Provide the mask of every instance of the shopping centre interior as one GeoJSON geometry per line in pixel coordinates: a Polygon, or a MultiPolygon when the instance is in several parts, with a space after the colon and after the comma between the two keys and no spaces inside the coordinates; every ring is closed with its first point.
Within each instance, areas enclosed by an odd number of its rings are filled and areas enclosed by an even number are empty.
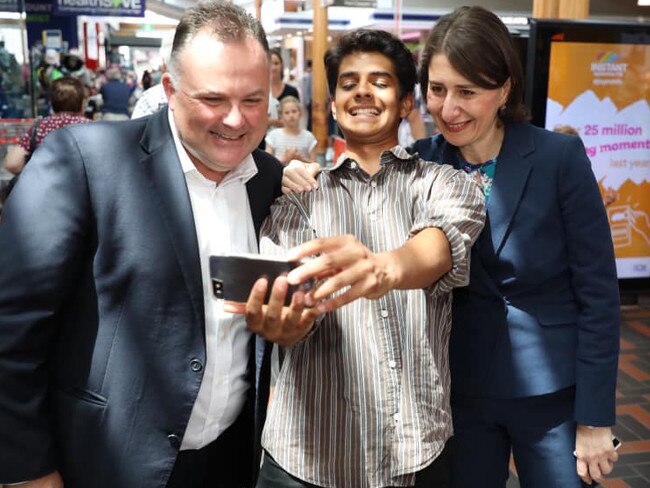
{"type": "MultiPolygon", "coordinates": [[[[532,111],[533,123],[551,129],[560,124],[577,125],[595,169],[598,157],[622,148],[616,136],[649,136],[650,120],[650,0],[546,0],[489,0],[477,3],[497,13],[509,29],[526,71],[526,101],[532,111]],[[606,111],[616,97],[602,97],[578,114],[578,104],[558,104],[552,95],[562,77],[553,79],[552,56],[551,45],[561,35],[580,43],[600,43],[605,51],[615,51],[614,45],[635,45],[637,65],[629,70],[641,95],[625,94],[626,106],[619,104],[611,114],[606,111]],[[607,123],[613,140],[604,141],[589,132],[602,115],[601,128],[607,123]],[[563,2],[576,8],[561,16],[557,8],[563,2]],[[548,15],[555,5],[555,15],[548,15]]],[[[143,81],[147,76],[152,84],[159,82],[164,66],[160,52],[161,40],[173,32],[184,11],[196,2],[189,0],[122,0],[121,16],[110,12],[66,8],[66,0],[10,0],[0,2],[0,161],[22,133],[33,124],[35,118],[47,115],[50,109],[41,76],[52,66],[50,54],[55,53],[56,65],[66,74],[82,77],[88,93],[87,117],[96,118],[101,110],[100,88],[111,68],[118,68],[124,81],[133,88],[131,109],[144,90],[143,81]]],[[[624,305],[617,397],[617,424],[614,431],[623,442],[619,461],[604,488],[650,487],[650,190],[650,149],[628,156],[627,161],[645,162],[645,174],[636,179],[633,190],[612,176],[597,178],[604,194],[614,185],[619,196],[616,204],[607,208],[618,258],[641,257],[627,268],[623,258],[618,269],[624,305]]],[[[432,26],[443,15],[468,2],[448,0],[326,0],[314,6],[310,0],[234,0],[261,20],[271,45],[282,52],[284,82],[296,87],[302,99],[312,99],[312,93],[304,93],[306,77],[323,89],[313,91],[313,101],[326,97],[322,66],[316,67],[324,52],[343,33],[359,28],[376,28],[393,32],[405,42],[416,58],[432,26]]],[[[313,128],[319,143],[319,162],[330,165],[338,152],[336,144],[344,143],[333,128],[324,125],[313,128]]],[[[428,137],[436,132],[435,125],[420,97],[418,109],[428,137]]],[[[508,488],[519,487],[513,463],[508,488]]],[[[0,186],[12,177],[0,165],[0,186]]],[[[613,166],[614,156],[607,156],[607,165],[613,166]]],[[[594,78],[598,76],[598,66],[592,68],[594,78]]]]}

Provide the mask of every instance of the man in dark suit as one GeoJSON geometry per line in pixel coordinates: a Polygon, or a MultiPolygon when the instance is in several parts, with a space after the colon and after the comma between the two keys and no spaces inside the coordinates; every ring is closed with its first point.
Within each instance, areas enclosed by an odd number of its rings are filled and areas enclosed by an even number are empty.
{"type": "Polygon", "coordinates": [[[91,124],[66,128],[51,134],[36,152],[7,203],[0,230],[0,483],[24,483],[22,487],[72,488],[235,487],[250,486],[259,465],[258,437],[268,397],[268,351],[263,340],[248,333],[243,317],[231,316],[211,296],[207,263],[210,253],[257,252],[256,235],[273,199],[280,193],[281,166],[274,158],[255,149],[264,135],[269,94],[268,45],[261,25],[240,8],[227,3],[201,4],[186,12],[176,31],[169,72],[162,78],[170,107],[145,118],[127,122],[91,124]]]}

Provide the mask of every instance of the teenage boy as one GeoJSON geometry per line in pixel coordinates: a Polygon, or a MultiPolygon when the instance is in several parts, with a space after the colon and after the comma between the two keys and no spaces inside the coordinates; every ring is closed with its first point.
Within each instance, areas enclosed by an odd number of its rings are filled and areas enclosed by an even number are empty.
{"type": "Polygon", "coordinates": [[[346,35],[324,56],[333,112],[348,146],[333,168],[320,173],[318,191],[287,195],[276,201],[262,231],[261,252],[274,253],[303,244],[291,252],[293,258],[316,254],[320,256],[274,283],[269,305],[261,306],[268,283],[263,279],[256,284],[246,305],[249,328],[264,332],[296,326],[295,343],[289,348],[278,382],[262,441],[266,454],[257,487],[344,486],[348,487],[449,486],[446,443],[452,433],[449,400],[448,340],[450,331],[451,288],[467,284],[470,249],[485,219],[482,192],[468,176],[445,165],[428,164],[398,146],[398,126],[412,109],[416,72],[411,55],[402,42],[387,32],[361,29],[346,35]],[[290,307],[281,308],[288,282],[302,281],[308,275],[326,279],[320,287],[306,296],[296,295],[290,307]],[[315,327],[301,317],[301,304],[319,300],[343,286],[344,290],[316,307],[325,314],[315,327]]]}

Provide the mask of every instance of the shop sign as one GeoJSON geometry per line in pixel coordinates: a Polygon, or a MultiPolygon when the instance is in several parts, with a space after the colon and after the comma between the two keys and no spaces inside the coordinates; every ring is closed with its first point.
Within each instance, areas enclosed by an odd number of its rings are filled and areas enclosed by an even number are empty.
{"type": "Polygon", "coordinates": [[[25,4],[26,20],[28,24],[41,23],[47,23],[51,20],[52,4],[51,0],[25,0],[25,4]]]}
{"type": "Polygon", "coordinates": [[[9,12],[19,12],[22,10],[21,7],[21,1],[19,0],[0,0],[0,11],[9,12]]]}
{"type": "Polygon", "coordinates": [[[53,0],[53,13],[56,15],[76,15],[99,16],[126,16],[143,17],[145,9],[145,0],[53,0]]]}
{"type": "Polygon", "coordinates": [[[335,6],[350,7],[373,8],[377,8],[377,0],[333,0],[331,5],[335,6]]]}
{"type": "Polygon", "coordinates": [[[43,0],[25,0],[25,10],[27,14],[46,14],[48,15],[52,13],[52,5],[51,1],[43,0]]]}

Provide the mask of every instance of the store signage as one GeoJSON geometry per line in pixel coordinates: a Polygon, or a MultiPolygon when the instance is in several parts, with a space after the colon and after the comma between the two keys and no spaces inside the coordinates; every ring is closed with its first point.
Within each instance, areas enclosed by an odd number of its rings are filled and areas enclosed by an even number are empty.
{"type": "Polygon", "coordinates": [[[21,1],[19,0],[0,0],[0,11],[9,12],[20,12],[21,10],[21,1]]]}
{"type": "Polygon", "coordinates": [[[370,8],[377,8],[377,0],[333,0],[331,4],[333,6],[353,7],[370,8]]]}
{"type": "Polygon", "coordinates": [[[53,13],[56,15],[76,15],[99,16],[126,16],[143,17],[145,9],[145,0],[53,0],[53,13]]]}
{"type": "Polygon", "coordinates": [[[52,13],[52,5],[51,1],[43,0],[25,0],[25,10],[27,14],[46,14],[48,15],[52,13]]]}
{"type": "Polygon", "coordinates": [[[53,49],[57,51],[57,52],[61,52],[63,48],[63,38],[62,31],[58,29],[47,29],[42,31],[42,35],[43,45],[45,49],[53,49]]]}

